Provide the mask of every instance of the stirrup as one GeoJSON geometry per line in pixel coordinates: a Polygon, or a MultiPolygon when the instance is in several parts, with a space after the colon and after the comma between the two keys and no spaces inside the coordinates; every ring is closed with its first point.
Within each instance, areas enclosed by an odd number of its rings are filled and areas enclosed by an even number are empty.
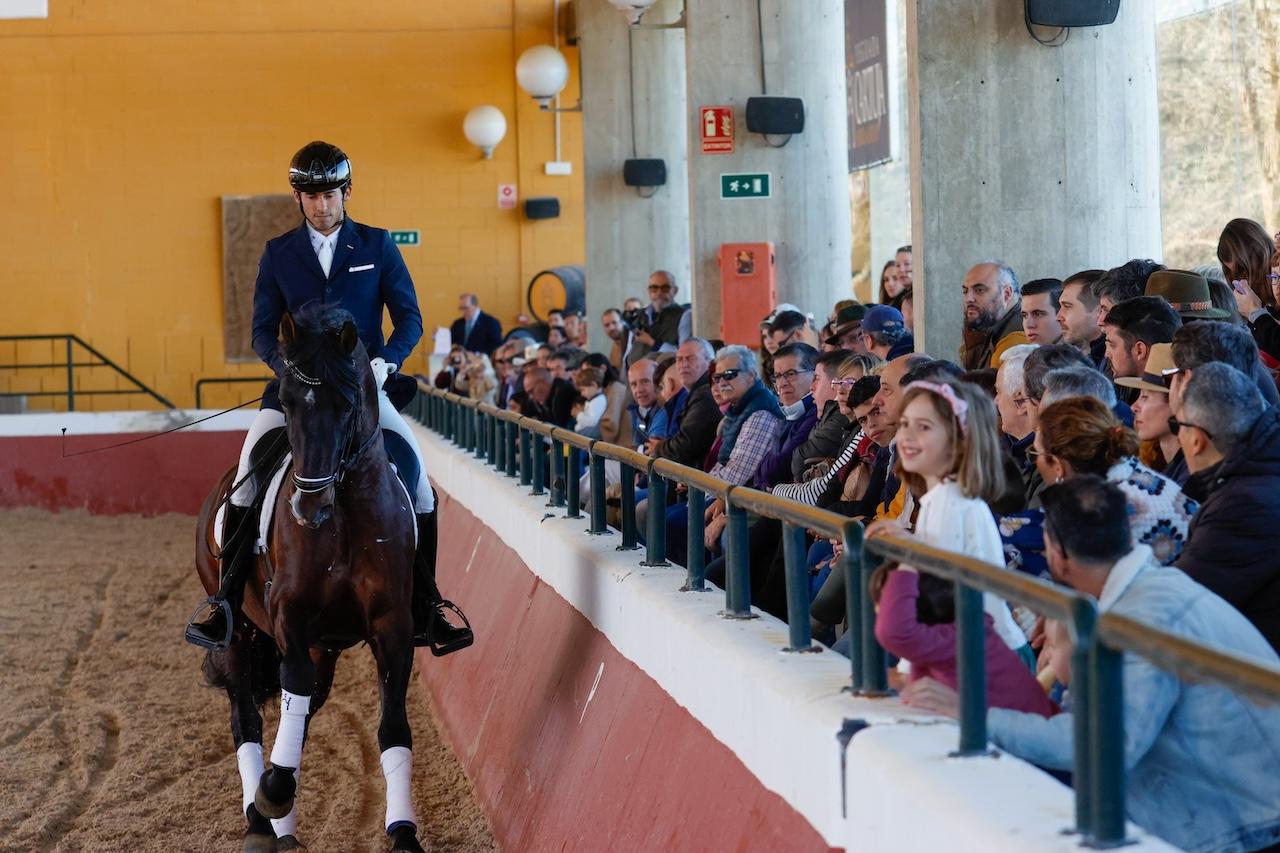
{"type": "Polygon", "coordinates": [[[474,641],[474,636],[468,619],[461,609],[454,603],[446,599],[442,599],[432,607],[432,618],[428,618],[428,624],[423,634],[427,645],[434,656],[441,657],[463,649],[472,645],[474,641]],[[448,642],[437,641],[432,627],[436,613],[442,609],[447,609],[457,614],[464,623],[463,627],[456,629],[459,633],[456,639],[448,642]]]}
{"type": "Polygon", "coordinates": [[[201,647],[212,650],[225,649],[230,645],[235,626],[234,614],[230,604],[227,600],[214,597],[209,597],[193,614],[184,631],[184,639],[188,642],[201,647]],[[225,635],[219,639],[214,639],[201,634],[192,627],[197,616],[205,609],[212,605],[216,607],[222,612],[226,626],[225,635]]]}

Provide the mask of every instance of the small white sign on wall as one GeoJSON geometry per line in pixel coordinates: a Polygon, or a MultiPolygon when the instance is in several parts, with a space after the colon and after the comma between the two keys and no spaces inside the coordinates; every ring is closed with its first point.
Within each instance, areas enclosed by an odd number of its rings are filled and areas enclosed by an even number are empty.
{"type": "Polygon", "coordinates": [[[43,19],[48,17],[48,0],[0,0],[0,19],[15,19],[38,18],[43,19]]]}

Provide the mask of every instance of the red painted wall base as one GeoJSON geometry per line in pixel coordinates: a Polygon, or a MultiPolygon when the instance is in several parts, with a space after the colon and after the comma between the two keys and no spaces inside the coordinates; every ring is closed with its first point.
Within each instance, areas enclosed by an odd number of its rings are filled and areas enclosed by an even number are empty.
{"type": "Polygon", "coordinates": [[[819,833],[781,797],[765,789],[742,762],[652,679],[624,657],[575,609],[530,571],[513,550],[456,501],[441,492],[441,538],[438,571],[442,591],[465,608],[478,637],[473,647],[439,660],[423,650],[417,661],[423,684],[433,698],[442,725],[473,782],[503,849],[515,851],[828,851],[819,833]]]}
{"type": "MultiPolygon", "coordinates": [[[[60,436],[0,437],[0,507],[36,506],[50,510],[87,509],[90,513],[111,515],[133,513],[149,516],[169,512],[196,514],[206,494],[215,486],[222,473],[237,461],[245,434],[239,430],[177,433],[98,453],[63,458],[63,442],[60,436]]],[[[139,438],[138,433],[84,435],[66,442],[67,454],[139,438]]]]}

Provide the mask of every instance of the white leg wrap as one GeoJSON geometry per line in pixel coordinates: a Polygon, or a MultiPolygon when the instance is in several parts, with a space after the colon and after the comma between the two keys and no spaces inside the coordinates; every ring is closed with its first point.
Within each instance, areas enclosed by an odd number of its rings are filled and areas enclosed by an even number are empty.
{"type": "Polygon", "coordinates": [[[310,697],[293,694],[286,690],[281,690],[281,711],[280,722],[271,755],[271,764],[276,766],[299,769],[305,730],[305,722],[309,709],[310,697]]]}
{"type": "Polygon", "coordinates": [[[249,805],[254,802],[255,794],[262,774],[264,770],[263,749],[260,743],[245,742],[237,750],[237,762],[242,785],[242,813],[246,813],[249,805]]]}
{"type": "Polygon", "coordinates": [[[418,825],[411,797],[412,753],[410,749],[405,747],[391,747],[381,754],[381,761],[387,788],[386,829],[389,833],[397,824],[408,823],[418,825]]]}
{"type": "MultiPolygon", "coordinates": [[[[274,832],[277,838],[281,838],[287,835],[296,835],[297,823],[297,798],[295,795],[295,803],[293,808],[283,819],[272,819],[271,822],[274,832]]],[[[299,783],[299,773],[296,769],[293,775],[296,783],[299,783]]]]}
{"type": "Polygon", "coordinates": [[[415,512],[422,515],[435,509],[434,499],[424,461],[416,438],[406,422],[390,401],[385,391],[379,390],[379,427],[390,430],[401,436],[413,450],[418,461],[420,474],[415,490],[414,498],[416,505],[415,512]]]}
{"type": "MultiPolygon", "coordinates": [[[[271,409],[259,409],[242,445],[237,472],[233,484],[241,481],[251,469],[250,453],[258,440],[270,430],[285,425],[285,418],[281,412],[271,409]]],[[[231,496],[231,503],[240,507],[248,507],[253,499],[255,482],[251,479],[243,484],[231,496]]]]}

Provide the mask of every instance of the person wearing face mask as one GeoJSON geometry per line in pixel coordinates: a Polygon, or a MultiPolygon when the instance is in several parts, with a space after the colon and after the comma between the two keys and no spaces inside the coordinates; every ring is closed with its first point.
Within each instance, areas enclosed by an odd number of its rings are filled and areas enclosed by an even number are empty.
{"type": "Polygon", "coordinates": [[[803,343],[792,343],[784,346],[776,352],[773,361],[773,379],[777,397],[785,419],[771,451],[767,453],[758,466],[753,482],[756,488],[767,489],[775,484],[791,480],[792,457],[796,449],[806,441],[817,422],[819,413],[813,395],[813,389],[818,353],[814,347],[803,343]]]}

